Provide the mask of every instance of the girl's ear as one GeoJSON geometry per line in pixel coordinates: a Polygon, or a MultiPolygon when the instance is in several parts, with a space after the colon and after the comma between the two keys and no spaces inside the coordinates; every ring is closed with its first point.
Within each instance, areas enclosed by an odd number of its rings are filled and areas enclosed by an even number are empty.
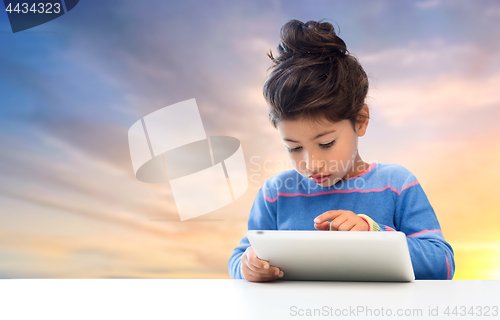
{"type": "Polygon", "coordinates": [[[365,133],[369,122],[369,108],[367,104],[363,104],[362,108],[359,113],[357,125],[357,134],[359,137],[364,136],[365,133]]]}

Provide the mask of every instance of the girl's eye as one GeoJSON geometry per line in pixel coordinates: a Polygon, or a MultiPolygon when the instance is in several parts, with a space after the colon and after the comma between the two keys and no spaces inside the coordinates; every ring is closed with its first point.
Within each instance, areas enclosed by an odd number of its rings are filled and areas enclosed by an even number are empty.
{"type": "MultiPolygon", "coordinates": [[[[324,149],[326,149],[334,145],[335,144],[335,140],[332,141],[326,144],[320,144],[319,146],[324,149]]],[[[287,148],[288,152],[297,152],[301,150],[303,148],[301,147],[297,147],[295,148],[287,148]]]]}
{"type": "Polygon", "coordinates": [[[298,147],[296,148],[287,148],[288,150],[288,152],[295,152],[299,151],[302,147],[298,147]]]}
{"type": "Polygon", "coordinates": [[[335,140],[332,141],[326,144],[320,144],[320,147],[323,148],[328,148],[332,146],[333,144],[334,146],[335,140]]]}

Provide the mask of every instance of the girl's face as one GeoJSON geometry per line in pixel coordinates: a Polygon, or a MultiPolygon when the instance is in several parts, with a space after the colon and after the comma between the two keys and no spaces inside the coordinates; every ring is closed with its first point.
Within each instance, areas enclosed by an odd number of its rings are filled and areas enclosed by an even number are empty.
{"type": "Polygon", "coordinates": [[[285,120],[278,123],[277,128],[283,140],[290,159],[296,171],[305,177],[324,187],[331,186],[344,178],[355,176],[366,169],[365,164],[359,156],[357,151],[358,143],[358,137],[365,134],[368,121],[356,125],[357,132],[355,132],[350,121],[346,120],[334,123],[324,119],[319,122],[312,120],[299,119],[297,120],[285,120]]]}

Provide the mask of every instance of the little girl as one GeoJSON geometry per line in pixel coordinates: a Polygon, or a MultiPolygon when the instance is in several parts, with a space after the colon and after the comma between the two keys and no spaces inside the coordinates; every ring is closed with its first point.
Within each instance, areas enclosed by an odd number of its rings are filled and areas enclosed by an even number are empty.
{"type": "MultiPolygon", "coordinates": [[[[278,57],[274,58],[271,51],[268,55],[273,62],[272,70],[264,86],[264,95],[270,107],[269,116],[271,123],[279,132],[295,170],[285,171],[269,179],[258,192],[249,216],[248,230],[315,230],[338,231],[402,231],[406,236],[416,279],[452,279],[454,272],[454,258],[452,248],[444,239],[435,213],[416,177],[407,168],[394,164],[365,163],[358,154],[358,138],[365,134],[369,119],[369,109],[365,102],[368,89],[367,75],[355,57],[349,54],[344,41],[337,36],[332,24],[324,22],[291,20],[282,26],[278,57]]],[[[248,240],[244,236],[229,259],[228,267],[232,278],[258,282],[271,281],[283,276],[283,271],[256,256],[248,240]]]]}

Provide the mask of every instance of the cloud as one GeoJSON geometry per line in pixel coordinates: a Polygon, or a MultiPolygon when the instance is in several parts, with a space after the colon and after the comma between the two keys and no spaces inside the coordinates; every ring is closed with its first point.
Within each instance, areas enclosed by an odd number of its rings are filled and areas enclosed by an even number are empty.
{"type": "Polygon", "coordinates": [[[427,41],[416,41],[405,46],[391,48],[376,52],[358,54],[360,61],[371,78],[371,88],[368,101],[377,109],[392,126],[400,126],[410,123],[418,123],[435,126],[443,124],[451,117],[455,117],[468,110],[479,110],[500,104],[500,96],[497,89],[500,85],[500,62],[496,51],[487,51],[474,44],[451,44],[439,39],[435,39],[427,41]]]}
{"type": "Polygon", "coordinates": [[[479,81],[465,77],[449,76],[444,76],[426,81],[409,79],[405,81],[384,83],[379,86],[379,90],[373,98],[373,104],[389,122],[392,126],[400,126],[418,122],[422,125],[430,125],[437,126],[443,124],[451,117],[460,116],[461,112],[469,110],[474,110],[480,114],[484,108],[500,105],[500,96],[497,91],[500,86],[500,72],[479,81]]]}
{"type": "Polygon", "coordinates": [[[486,15],[487,17],[496,18],[500,17],[500,6],[496,5],[492,6],[491,6],[487,8],[486,9],[486,15]]]}
{"type": "Polygon", "coordinates": [[[440,75],[465,75],[473,77],[480,77],[500,70],[500,62],[498,58],[499,49],[486,47],[479,43],[473,42],[451,42],[441,38],[434,37],[426,40],[415,40],[405,44],[369,52],[360,52],[356,54],[367,73],[375,80],[390,78],[399,80],[409,78],[434,77],[440,75]]]}
{"type": "Polygon", "coordinates": [[[419,1],[414,4],[417,8],[424,9],[428,9],[437,7],[441,5],[443,3],[439,0],[429,0],[425,1],[419,1]]]}

